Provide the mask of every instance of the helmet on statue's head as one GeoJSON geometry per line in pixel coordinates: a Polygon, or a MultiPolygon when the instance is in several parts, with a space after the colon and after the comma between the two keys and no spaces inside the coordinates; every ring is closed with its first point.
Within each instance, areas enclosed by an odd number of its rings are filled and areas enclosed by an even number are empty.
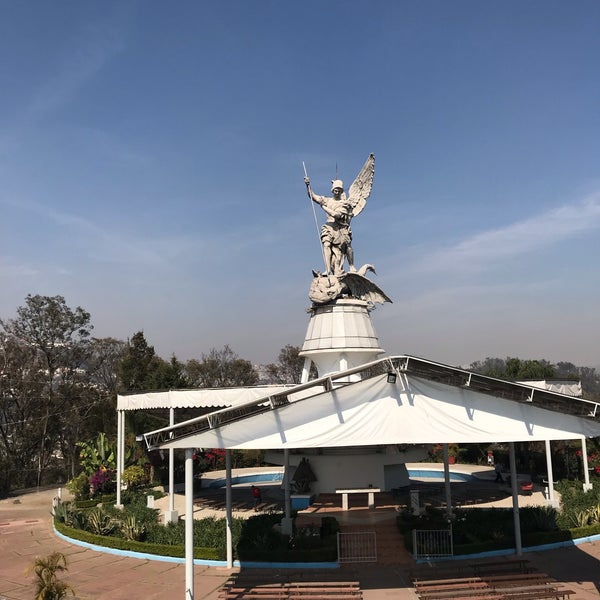
{"type": "Polygon", "coordinates": [[[332,186],[331,190],[332,192],[336,189],[341,189],[342,191],[344,190],[344,186],[343,181],[338,179],[339,180],[332,180],[332,186]]]}

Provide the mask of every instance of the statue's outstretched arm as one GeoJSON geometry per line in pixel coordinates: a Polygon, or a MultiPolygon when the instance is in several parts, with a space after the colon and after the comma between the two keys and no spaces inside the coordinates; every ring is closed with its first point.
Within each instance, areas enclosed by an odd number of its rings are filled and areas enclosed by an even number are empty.
{"type": "Polygon", "coordinates": [[[316,196],[312,190],[308,176],[305,176],[304,179],[305,185],[306,183],[307,191],[308,195],[311,200],[315,200],[316,202],[315,198],[316,196]]]}
{"type": "Polygon", "coordinates": [[[325,197],[315,194],[312,189],[310,185],[310,181],[308,177],[304,178],[307,188],[307,192],[310,199],[321,206],[324,207],[324,203],[326,199],[325,197]]]}

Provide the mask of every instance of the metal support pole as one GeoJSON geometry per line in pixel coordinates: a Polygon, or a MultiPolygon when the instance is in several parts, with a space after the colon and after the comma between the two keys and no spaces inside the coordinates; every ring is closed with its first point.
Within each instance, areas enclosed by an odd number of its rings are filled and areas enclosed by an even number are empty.
{"type": "Polygon", "coordinates": [[[452,501],[450,480],[449,461],[449,447],[448,443],[443,443],[444,477],[445,492],[446,502],[446,513],[449,519],[452,515],[452,501]]]}
{"type": "Polygon", "coordinates": [[[586,492],[593,488],[593,484],[590,483],[588,464],[587,449],[587,444],[584,436],[581,441],[582,445],[582,458],[583,464],[582,466],[584,475],[584,479],[583,490],[586,492]]]}
{"type": "Polygon", "coordinates": [[[194,600],[194,549],[193,526],[194,521],[193,512],[194,483],[193,478],[193,449],[187,448],[185,451],[185,547],[185,600],[194,600]]]}
{"type": "Polygon", "coordinates": [[[118,410],[117,413],[117,462],[116,484],[117,488],[116,493],[116,506],[121,506],[121,497],[122,467],[122,460],[124,443],[122,445],[122,440],[124,437],[124,411],[118,410]]]}
{"type": "Polygon", "coordinates": [[[285,448],[284,451],[284,510],[285,518],[291,518],[291,489],[290,472],[289,453],[289,449],[285,448]]]}
{"type": "Polygon", "coordinates": [[[555,501],[554,489],[553,472],[552,456],[551,451],[550,440],[545,440],[545,447],[547,467],[547,474],[548,496],[547,500],[550,502],[551,506],[555,501]]]}
{"type": "Polygon", "coordinates": [[[226,472],[226,542],[227,562],[227,566],[230,570],[233,566],[232,527],[232,479],[231,450],[227,448],[225,452],[226,472]]]}
{"type": "MultiPolygon", "coordinates": [[[[174,449],[169,447],[169,509],[172,513],[175,510],[174,505],[174,449]]],[[[174,408],[170,408],[169,411],[170,418],[169,420],[170,426],[174,426],[174,408]]],[[[171,437],[173,435],[171,432],[171,437]]]]}
{"type": "Polygon", "coordinates": [[[520,519],[518,495],[518,486],[515,453],[515,446],[514,442],[509,442],[509,456],[510,468],[511,484],[513,503],[514,530],[515,532],[515,551],[518,556],[522,555],[522,543],[520,525],[520,519]]]}

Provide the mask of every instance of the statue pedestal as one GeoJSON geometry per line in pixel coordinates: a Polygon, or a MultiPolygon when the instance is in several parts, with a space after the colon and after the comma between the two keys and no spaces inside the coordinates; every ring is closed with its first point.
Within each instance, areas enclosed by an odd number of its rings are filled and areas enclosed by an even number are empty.
{"type": "Polygon", "coordinates": [[[168,510],[164,512],[164,521],[165,525],[166,525],[170,523],[176,524],[178,522],[179,518],[178,512],[177,510],[173,510],[173,511],[168,510]]]}
{"type": "MultiPolygon", "coordinates": [[[[339,299],[334,302],[324,305],[313,306],[306,336],[300,355],[312,361],[316,366],[320,376],[356,367],[376,359],[384,350],[379,346],[379,342],[370,318],[369,304],[365,301],[353,299],[339,299]]],[[[360,379],[360,375],[351,375],[347,381],[355,381],[360,379]]],[[[305,367],[305,376],[307,380],[309,369],[305,367]]]]}

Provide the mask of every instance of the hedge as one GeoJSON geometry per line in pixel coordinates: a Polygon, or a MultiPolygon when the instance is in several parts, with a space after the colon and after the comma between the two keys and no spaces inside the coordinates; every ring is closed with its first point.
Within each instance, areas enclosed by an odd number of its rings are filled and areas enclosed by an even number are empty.
{"type": "MultiPolygon", "coordinates": [[[[127,540],[117,537],[96,535],[84,530],[72,528],[67,526],[63,523],[55,521],[54,525],[56,530],[64,536],[90,544],[115,549],[134,552],[173,557],[180,558],[185,558],[185,546],[174,546],[158,544],[152,544],[127,540]]],[[[194,547],[194,558],[205,560],[225,560],[226,556],[217,549],[212,548],[194,547]]]]}
{"type": "MultiPolygon", "coordinates": [[[[596,524],[584,527],[562,530],[534,532],[523,534],[522,539],[522,546],[529,547],[559,543],[578,539],[600,534],[600,524],[596,524]]],[[[502,549],[514,548],[515,544],[514,538],[503,539],[471,544],[454,545],[454,550],[455,554],[472,554],[502,549]]]]}

